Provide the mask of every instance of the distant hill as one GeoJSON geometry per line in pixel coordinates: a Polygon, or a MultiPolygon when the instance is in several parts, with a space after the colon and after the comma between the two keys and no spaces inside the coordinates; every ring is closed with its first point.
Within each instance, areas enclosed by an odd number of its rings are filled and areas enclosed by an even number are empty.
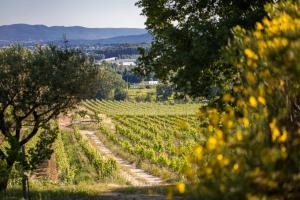
{"type": "Polygon", "coordinates": [[[54,26],[50,27],[43,25],[14,24],[12,25],[6,25],[0,26],[0,41],[5,42],[44,42],[51,41],[62,40],[64,34],[66,35],[68,40],[93,40],[106,41],[103,39],[108,39],[115,43],[115,41],[130,41],[148,39],[150,35],[148,35],[146,29],[132,28],[88,28],[77,26],[70,27],[58,26],[54,26]],[[137,36],[137,38],[134,37],[137,36]]]}
{"type": "MultiPolygon", "coordinates": [[[[104,44],[122,44],[126,43],[130,44],[147,43],[151,43],[151,42],[153,39],[153,37],[148,33],[144,34],[138,35],[133,35],[114,37],[105,39],[95,40],[71,40],[69,41],[71,45],[80,45],[87,44],[91,45],[104,44]]],[[[62,44],[62,40],[58,41],[53,42],[55,43],[62,44]]]]}
{"type": "Polygon", "coordinates": [[[122,43],[150,43],[153,39],[153,37],[148,33],[145,34],[137,35],[122,36],[116,37],[105,39],[99,40],[99,43],[107,44],[122,43]]]}

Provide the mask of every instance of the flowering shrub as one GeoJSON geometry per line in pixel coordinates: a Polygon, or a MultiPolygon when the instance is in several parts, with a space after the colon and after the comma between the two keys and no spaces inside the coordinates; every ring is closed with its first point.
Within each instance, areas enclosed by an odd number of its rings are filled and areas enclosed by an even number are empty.
{"type": "MultiPolygon", "coordinates": [[[[186,171],[186,176],[192,187],[191,198],[200,199],[300,199],[300,1],[293,1],[287,1],[283,3],[270,4],[265,7],[270,16],[258,23],[254,31],[247,31],[239,27],[234,28],[235,38],[228,45],[225,50],[225,59],[238,69],[239,81],[233,86],[232,93],[225,94],[222,100],[226,105],[224,109],[206,108],[200,116],[207,121],[207,130],[208,134],[206,143],[195,148],[194,153],[190,160],[190,164],[186,171]]],[[[186,191],[181,182],[178,187],[182,193],[186,191]]]]}

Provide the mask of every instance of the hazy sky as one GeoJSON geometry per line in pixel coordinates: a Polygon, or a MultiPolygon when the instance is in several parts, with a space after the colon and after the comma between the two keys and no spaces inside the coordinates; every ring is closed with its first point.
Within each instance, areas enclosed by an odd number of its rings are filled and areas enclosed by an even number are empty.
{"type": "Polygon", "coordinates": [[[0,25],[14,24],[18,23],[37,24],[43,24],[51,26],[61,25],[68,26],[101,27],[144,27],[145,18],[140,15],[140,9],[134,5],[137,0],[0,0],[0,25]]]}

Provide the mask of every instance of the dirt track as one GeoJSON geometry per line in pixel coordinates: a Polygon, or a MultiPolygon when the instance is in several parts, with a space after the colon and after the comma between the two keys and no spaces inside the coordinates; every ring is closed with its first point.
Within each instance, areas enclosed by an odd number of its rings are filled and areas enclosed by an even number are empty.
{"type": "MultiPolygon", "coordinates": [[[[135,166],[113,154],[101,141],[96,135],[94,131],[84,130],[79,130],[83,136],[88,138],[91,142],[95,144],[97,148],[104,156],[114,158],[120,166],[120,175],[126,180],[133,186],[141,187],[152,186],[158,186],[163,184],[163,181],[158,177],[153,176],[147,173],[143,170],[136,168],[135,166]]],[[[100,194],[99,198],[105,200],[163,200],[167,197],[163,195],[154,195],[136,194],[108,193],[100,194]]],[[[72,123],[69,117],[65,116],[65,117],[60,118],[59,122],[60,128],[65,129],[69,129],[68,126],[72,123]]],[[[108,119],[106,118],[107,122],[113,123],[108,119]]],[[[110,125],[112,129],[114,124],[107,124],[110,125]]],[[[179,198],[174,198],[177,199],[179,198]]]]}

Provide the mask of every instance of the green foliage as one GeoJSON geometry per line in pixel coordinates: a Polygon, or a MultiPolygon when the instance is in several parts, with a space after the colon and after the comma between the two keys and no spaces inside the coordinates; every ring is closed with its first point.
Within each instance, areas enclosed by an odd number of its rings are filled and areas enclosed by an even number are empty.
{"type": "Polygon", "coordinates": [[[59,177],[61,182],[72,183],[74,179],[75,175],[75,171],[76,169],[72,166],[71,166],[69,158],[64,146],[64,142],[62,138],[62,134],[64,133],[59,132],[56,140],[54,145],[55,151],[55,158],[58,169],[59,177]]]}
{"type": "Polygon", "coordinates": [[[100,50],[95,50],[95,53],[99,54],[103,56],[103,58],[107,58],[116,57],[122,59],[133,58],[137,56],[138,56],[138,48],[140,47],[147,48],[145,49],[149,48],[149,44],[145,43],[140,43],[142,44],[110,44],[112,45],[102,47],[100,50]]]}
{"type": "Polygon", "coordinates": [[[142,89],[132,88],[128,90],[128,99],[129,101],[144,102],[151,102],[156,101],[156,88],[142,89]]]}
{"type": "Polygon", "coordinates": [[[139,67],[136,71],[140,74],[148,74],[154,72],[156,77],[162,80],[171,81],[176,84],[178,90],[186,93],[192,96],[208,96],[212,91],[219,90],[225,90],[230,82],[234,77],[236,70],[229,65],[225,64],[220,58],[222,54],[220,49],[227,44],[228,39],[232,38],[231,29],[237,25],[247,28],[253,28],[256,22],[263,18],[267,14],[264,10],[264,4],[268,2],[274,2],[271,0],[245,0],[241,1],[231,0],[221,0],[217,1],[197,0],[193,1],[183,0],[164,0],[160,1],[140,0],[136,3],[142,10],[142,14],[147,17],[146,26],[154,38],[152,45],[149,51],[141,50],[142,57],[139,60],[139,67]]]}
{"type": "Polygon", "coordinates": [[[53,152],[52,145],[54,142],[59,132],[57,127],[55,128],[47,127],[43,127],[42,131],[39,133],[38,138],[35,142],[34,140],[34,146],[28,149],[28,160],[27,158],[29,168],[27,169],[32,170],[36,168],[36,167],[44,161],[50,159],[51,156],[53,152]]]}
{"type": "Polygon", "coordinates": [[[240,81],[233,88],[232,93],[225,94],[222,100],[226,105],[224,110],[218,110],[214,108],[208,108],[203,114],[203,120],[207,120],[207,125],[210,135],[204,145],[199,145],[195,150],[186,174],[190,183],[192,183],[192,191],[190,199],[247,199],[251,200],[264,199],[300,199],[300,177],[300,155],[299,151],[300,145],[300,78],[300,60],[299,56],[300,48],[300,0],[294,2],[289,1],[272,5],[266,5],[269,17],[256,24],[256,29],[252,31],[247,31],[239,27],[234,28],[234,38],[225,50],[226,58],[239,71],[240,81]]]}
{"type": "Polygon", "coordinates": [[[197,103],[183,104],[185,103],[179,104],[173,104],[166,102],[162,103],[162,102],[158,103],[152,102],[140,102],[118,101],[108,101],[90,100],[81,101],[83,106],[84,106],[96,115],[100,113],[102,114],[113,115],[155,115],[195,115],[199,109],[203,104],[197,103]]]}
{"type": "Polygon", "coordinates": [[[115,160],[108,158],[110,159],[104,159],[100,154],[95,148],[95,147],[90,144],[89,143],[87,140],[82,137],[78,129],[75,129],[74,132],[75,137],[80,146],[81,146],[90,162],[92,163],[96,170],[99,179],[103,179],[108,177],[112,177],[115,172],[117,169],[117,164],[115,160]]]}
{"type": "MultiPolygon", "coordinates": [[[[45,127],[56,117],[61,113],[72,107],[83,98],[91,97],[93,90],[93,82],[95,79],[96,69],[92,60],[85,56],[85,54],[79,50],[70,49],[66,48],[62,49],[52,46],[41,47],[37,46],[33,51],[19,46],[13,46],[0,49],[0,130],[4,141],[1,145],[5,145],[5,149],[0,148],[0,160],[6,161],[7,171],[7,175],[0,178],[0,190],[6,189],[9,174],[12,168],[15,163],[24,164],[24,170],[28,167],[23,160],[20,152],[21,146],[27,144],[38,132],[41,127],[45,127]]],[[[36,145],[36,148],[31,150],[32,156],[31,164],[30,168],[34,168],[33,164],[37,164],[40,159],[48,157],[51,150],[48,149],[56,136],[50,136],[51,133],[56,133],[51,131],[40,136],[40,143],[36,145]],[[38,155],[40,153],[45,155],[38,155]]]]}
{"type": "Polygon", "coordinates": [[[174,87],[170,85],[162,84],[158,85],[157,85],[156,89],[157,101],[165,101],[169,100],[170,97],[172,97],[174,91],[174,87]]]}
{"type": "Polygon", "coordinates": [[[97,93],[95,97],[98,99],[114,100],[124,100],[127,96],[127,94],[125,90],[126,88],[126,82],[122,79],[121,75],[120,75],[113,71],[107,68],[103,67],[101,68],[100,68],[97,75],[97,79],[96,83],[97,93]]]}
{"type": "Polygon", "coordinates": [[[115,91],[114,99],[118,101],[126,100],[128,97],[127,90],[126,92],[124,88],[117,88],[115,91]]]}
{"type": "MultiPolygon", "coordinates": [[[[105,123],[101,124],[101,138],[105,138],[118,149],[118,153],[129,154],[133,161],[143,168],[145,166],[153,166],[160,172],[154,172],[162,176],[162,168],[170,174],[177,174],[177,179],[182,173],[184,167],[187,163],[186,157],[191,153],[196,143],[201,141],[202,136],[197,129],[199,125],[194,112],[198,110],[199,104],[166,105],[155,103],[141,103],[98,101],[86,101],[84,104],[89,111],[93,111],[98,110],[98,112],[109,115],[112,119],[115,129],[111,130],[111,127],[106,127],[105,123]]],[[[164,174],[163,177],[169,180],[174,179],[174,175],[171,177],[164,174]]],[[[147,170],[154,167],[144,168],[147,170]]]]}

